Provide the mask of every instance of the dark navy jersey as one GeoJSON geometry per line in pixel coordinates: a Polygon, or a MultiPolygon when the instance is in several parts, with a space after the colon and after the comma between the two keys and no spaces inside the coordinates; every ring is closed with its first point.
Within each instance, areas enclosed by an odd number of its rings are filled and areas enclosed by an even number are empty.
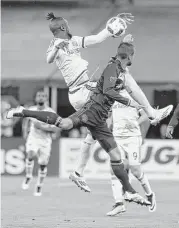
{"type": "Polygon", "coordinates": [[[169,127],[170,126],[176,127],[178,125],[179,121],[179,104],[178,104],[171,119],[169,123],[169,127]]]}
{"type": "Polygon", "coordinates": [[[103,72],[99,80],[98,80],[96,88],[93,91],[93,93],[90,99],[92,100],[100,106],[103,111],[103,113],[106,117],[111,109],[111,108],[115,101],[119,102],[127,106],[130,104],[130,99],[124,97],[119,94],[120,90],[124,88],[124,82],[125,78],[124,76],[126,72],[121,66],[121,65],[118,59],[112,58],[103,72]]]}

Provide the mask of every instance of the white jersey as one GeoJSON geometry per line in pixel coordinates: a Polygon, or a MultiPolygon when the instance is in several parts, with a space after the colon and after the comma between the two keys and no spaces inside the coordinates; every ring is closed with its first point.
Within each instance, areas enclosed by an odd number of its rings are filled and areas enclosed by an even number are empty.
{"type": "MultiPolygon", "coordinates": [[[[139,114],[137,110],[137,109],[127,106],[124,105],[118,102],[115,102],[112,108],[113,124],[113,135],[116,137],[123,137],[136,136],[140,136],[141,134],[140,127],[138,123],[139,114]]],[[[122,95],[128,98],[132,99],[131,97],[126,90],[123,90],[119,93],[122,95]]]]}
{"type": "MultiPolygon", "coordinates": [[[[81,58],[80,48],[84,48],[84,37],[74,36],[67,42],[69,42],[65,47],[61,48],[60,48],[54,61],[61,72],[67,85],[70,89],[73,89],[77,87],[84,82],[89,80],[89,79],[87,75],[87,70],[88,62],[85,60],[81,58]]],[[[47,51],[47,54],[53,49],[55,41],[60,39],[58,38],[54,38],[51,42],[49,47],[47,51]]]]}
{"type": "MultiPolygon", "coordinates": [[[[37,141],[43,143],[45,145],[51,145],[52,142],[51,133],[40,129],[37,129],[34,125],[35,122],[40,122],[42,124],[47,125],[49,124],[43,123],[33,118],[30,118],[30,129],[27,139],[27,141],[31,141],[35,143],[37,141]]],[[[39,110],[37,106],[32,106],[28,108],[28,110],[39,111],[46,111],[53,112],[55,111],[51,108],[47,106],[43,110],[39,110]]]]}

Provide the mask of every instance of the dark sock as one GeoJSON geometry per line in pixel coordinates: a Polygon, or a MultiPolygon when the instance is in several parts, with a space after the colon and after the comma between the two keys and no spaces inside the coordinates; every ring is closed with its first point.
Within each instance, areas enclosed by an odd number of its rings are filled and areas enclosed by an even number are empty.
{"type": "Polygon", "coordinates": [[[124,168],[124,164],[120,161],[111,161],[111,166],[113,171],[116,176],[121,182],[124,188],[124,190],[132,193],[136,193],[136,191],[134,190],[129,182],[128,174],[127,173],[125,169],[124,168]]]}
{"type": "Polygon", "coordinates": [[[33,111],[24,109],[23,112],[23,117],[29,117],[34,118],[38,120],[49,124],[58,126],[60,123],[62,119],[62,118],[57,115],[56,113],[44,111],[33,111]]]}
{"type": "Polygon", "coordinates": [[[40,165],[41,172],[42,170],[43,172],[46,167],[46,165],[40,165]]]}

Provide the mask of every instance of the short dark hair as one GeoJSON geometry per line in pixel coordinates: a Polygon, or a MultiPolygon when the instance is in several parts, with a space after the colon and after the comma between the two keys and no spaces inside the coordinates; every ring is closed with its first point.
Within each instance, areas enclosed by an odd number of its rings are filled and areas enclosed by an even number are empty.
{"type": "Polygon", "coordinates": [[[133,55],[134,55],[134,50],[135,52],[134,46],[133,44],[125,42],[121,42],[123,43],[120,43],[119,47],[118,45],[117,55],[124,59],[128,57],[126,56],[133,55]]]}

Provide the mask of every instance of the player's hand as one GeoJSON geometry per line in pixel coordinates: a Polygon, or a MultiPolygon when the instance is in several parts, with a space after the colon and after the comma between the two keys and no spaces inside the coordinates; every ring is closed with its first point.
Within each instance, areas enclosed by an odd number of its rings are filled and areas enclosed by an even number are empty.
{"type": "Polygon", "coordinates": [[[124,20],[127,24],[132,24],[130,23],[134,22],[134,16],[130,13],[123,13],[119,14],[116,16],[124,20]]]}
{"type": "Polygon", "coordinates": [[[65,40],[57,39],[54,44],[54,46],[58,49],[64,49],[68,44],[69,43],[68,40],[65,40]]]}
{"type": "Polygon", "coordinates": [[[130,34],[129,34],[125,36],[123,40],[123,42],[128,43],[133,43],[134,39],[132,35],[130,34]]]}
{"type": "Polygon", "coordinates": [[[172,126],[168,126],[166,132],[166,137],[172,139],[173,137],[174,127],[172,126]]]}

